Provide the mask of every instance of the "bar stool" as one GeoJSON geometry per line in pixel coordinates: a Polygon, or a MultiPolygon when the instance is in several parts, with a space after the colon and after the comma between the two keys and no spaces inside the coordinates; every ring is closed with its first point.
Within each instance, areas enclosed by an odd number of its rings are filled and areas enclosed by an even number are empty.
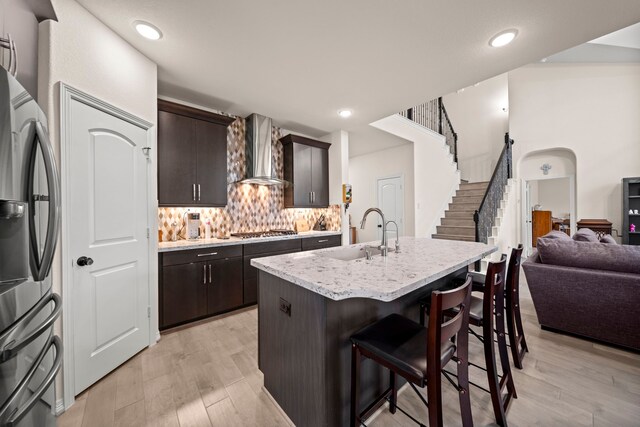
{"type": "Polygon", "coordinates": [[[501,261],[489,263],[485,280],[483,298],[472,296],[470,312],[470,324],[475,326],[482,327],[482,336],[480,336],[471,329],[468,330],[483,343],[486,365],[486,369],[492,403],[497,424],[503,427],[507,427],[506,412],[511,402],[517,395],[510,367],[505,336],[504,307],[504,295],[506,260],[506,256],[502,255],[501,261]],[[494,331],[497,336],[498,349],[502,371],[502,378],[499,377],[496,364],[496,357],[494,343],[494,331]],[[507,391],[506,395],[502,393],[506,385],[507,391]]]}
{"type": "Polygon", "coordinates": [[[405,378],[424,404],[428,407],[429,427],[443,427],[441,384],[441,373],[458,390],[463,427],[473,426],[469,394],[468,375],[468,324],[472,281],[470,276],[461,287],[447,291],[433,291],[431,298],[431,312],[427,328],[398,314],[392,314],[363,329],[351,337],[352,345],[351,390],[351,411],[350,426],[357,427],[387,400],[391,414],[399,410],[420,425],[424,425],[397,405],[397,375],[405,378]],[[363,411],[360,411],[359,396],[360,365],[363,358],[368,358],[390,370],[390,386],[363,411]],[[457,385],[442,368],[452,359],[457,365],[457,385]],[[443,312],[457,307],[456,315],[444,319],[443,312]],[[419,392],[416,387],[427,388],[427,401],[419,392]]]}
{"type": "MultiPolygon", "coordinates": [[[[526,341],[523,328],[520,308],[519,293],[519,285],[521,258],[523,250],[523,245],[519,244],[517,248],[512,249],[509,261],[506,278],[505,301],[507,332],[514,366],[519,369],[523,369],[522,361],[525,355],[529,351],[526,341]]],[[[484,285],[486,279],[484,275],[477,273],[471,273],[473,280],[473,291],[483,291],[484,285]]]]}
{"type": "MultiPolygon", "coordinates": [[[[486,371],[489,386],[489,390],[471,382],[471,384],[489,393],[491,397],[492,404],[497,424],[503,427],[507,426],[506,413],[512,400],[517,397],[509,362],[505,336],[504,307],[504,291],[506,263],[506,255],[502,255],[501,260],[497,262],[490,262],[488,268],[484,285],[479,288],[483,293],[483,297],[472,296],[470,301],[469,318],[469,324],[482,328],[482,336],[469,327],[468,332],[477,338],[483,343],[485,363],[485,368],[469,361],[470,365],[486,371]],[[498,375],[494,342],[494,332],[497,336],[498,350],[502,372],[502,378],[498,375]],[[507,391],[506,395],[502,393],[506,385],[507,391]]],[[[455,308],[444,314],[452,316],[458,313],[455,308]]],[[[424,311],[430,310],[429,304],[425,301],[422,305],[424,311]]]]}

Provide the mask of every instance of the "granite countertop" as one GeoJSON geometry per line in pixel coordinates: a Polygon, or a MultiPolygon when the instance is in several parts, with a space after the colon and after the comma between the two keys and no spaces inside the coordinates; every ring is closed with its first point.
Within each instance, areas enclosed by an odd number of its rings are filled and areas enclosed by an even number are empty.
{"type": "Polygon", "coordinates": [[[269,237],[262,237],[247,239],[242,239],[235,237],[231,237],[228,239],[219,239],[215,238],[209,239],[187,240],[182,240],[166,242],[159,242],[158,247],[158,252],[165,252],[216,247],[241,244],[245,244],[302,238],[308,238],[324,236],[341,235],[342,231],[308,231],[292,235],[269,237]]]}
{"type": "Polygon", "coordinates": [[[310,290],[333,300],[341,300],[351,298],[368,298],[384,301],[392,301],[461,268],[471,264],[498,250],[498,248],[481,243],[441,240],[425,238],[400,237],[400,253],[389,252],[387,257],[374,255],[372,261],[362,258],[346,261],[330,257],[364,249],[365,245],[377,246],[380,242],[374,242],[254,259],[250,262],[254,267],[310,290]]]}

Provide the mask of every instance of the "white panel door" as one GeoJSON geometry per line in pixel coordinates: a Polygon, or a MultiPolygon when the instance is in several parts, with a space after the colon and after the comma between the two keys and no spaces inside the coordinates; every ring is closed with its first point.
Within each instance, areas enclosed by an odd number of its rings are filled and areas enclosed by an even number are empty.
{"type": "Polygon", "coordinates": [[[147,135],[144,129],[73,99],[70,107],[69,188],[69,246],[73,264],[73,290],[75,394],[79,393],[134,355],[149,343],[149,327],[148,308],[149,300],[148,253],[147,160],[142,149],[146,144],[147,135]],[[82,257],[89,257],[94,263],[82,267],[77,261],[82,257]]]}
{"type": "MultiPolygon", "coordinates": [[[[399,235],[403,235],[404,223],[404,196],[402,178],[398,176],[388,178],[378,179],[378,207],[384,213],[386,221],[395,221],[398,225],[399,231],[399,235]]],[[[394,239],[397,237],[395,228],[391,223],[387,230],[387,239],[394,239]]],[[[382,237],[382,228],[381,219],[378,217],[378,238],[382,237]]]]}

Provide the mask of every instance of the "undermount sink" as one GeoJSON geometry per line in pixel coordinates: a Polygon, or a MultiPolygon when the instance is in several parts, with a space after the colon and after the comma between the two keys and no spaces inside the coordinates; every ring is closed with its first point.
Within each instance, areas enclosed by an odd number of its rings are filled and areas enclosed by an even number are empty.
{"type": "MultiPolygon", "coordinates": [[[[338,260],[347,261],[351,261],[359,259],[366,258],[365,246],[358,247],[349,247],[327,251],[327,252],[318,253],[317,255],[338,260]]],[[[381,256],[381,250],[376,247],[369,246],[369,250],[372,256],[381,256]]]]}

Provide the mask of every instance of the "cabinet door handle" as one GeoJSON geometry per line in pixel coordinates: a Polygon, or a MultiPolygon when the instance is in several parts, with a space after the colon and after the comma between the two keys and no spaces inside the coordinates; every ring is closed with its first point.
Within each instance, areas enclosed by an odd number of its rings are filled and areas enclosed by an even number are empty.
{"type": "Polygon", "coordinates": [[[212,281],[212,266],[213,265],[209,264],[209,282],[211,285],[212,281]]]}
{"type": "Polygon", "coordinates": [[[194,201],[196,201],[196,184],[192,184],[192,188],[193,192],[192,199],[194,201]]]}
{"type": "Polygon", "coordinates": [[[315,193],[313,190],[312,192],[312,203],[315,203],[315,197],[316,199],[315,195],[315,193]]]}
{"type": "Polygon", "coordinates": [[[206,253],[196,255],[199,257],[212,256],[219,254],[216,252],[212,252],[210,253],[206,253]]]}
{"type": "Polygon", "coordinates": [[[322,239],[317,241],[319,242],[317,243],[325,243],[329,241],[328,239],[322,239]]]}
{"type": "Polygon", "coordinates": [[[203,284],[206,284],[207,283],[206,276],[206,265],[207,264],[203,265],[203,284]]]}
{"type": "Polygon", "coordinates": [[[309,203],[312,203],[312,192],[309,192],[309,203]]]}
{"type": "Polygon", "coordinates": [[[199,202],[201,199],[201,186],[199,183],[197,186],[197,195],[198,193],[197,198],[199,202]]]}

